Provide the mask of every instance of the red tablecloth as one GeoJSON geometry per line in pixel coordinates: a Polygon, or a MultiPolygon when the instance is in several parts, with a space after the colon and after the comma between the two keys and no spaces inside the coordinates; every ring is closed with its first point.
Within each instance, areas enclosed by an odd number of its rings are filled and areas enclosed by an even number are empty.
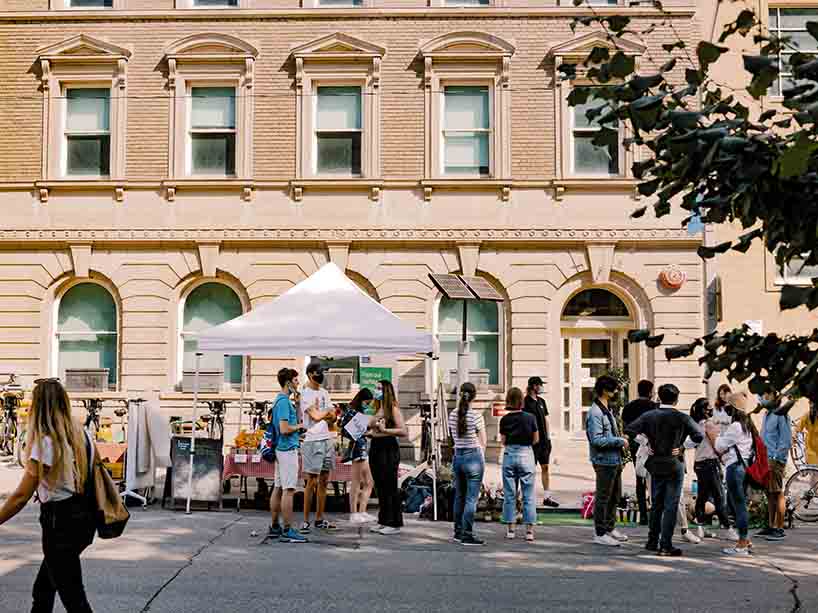
{"type": "MultiPolygon", "coordinates": [[[[223,478],[226,479],[232,476],[238,476],[254,478],[274,479],[275,471],[275,464],[260,460],[257,462],[252,462],[253,456],[248,454],[246,457],[247,461],[236,463],[234,454],[225,456],[223,478]]],[[[329,477],[330,481],[347,482],[352,481],[352,466],[342,464],[340,458],[336,457],[336,462],[335,467],[330,473],[329,477]]],[[[301,459],[299,455],[299,471],[302,478],[301,469],[301,459]]]]}

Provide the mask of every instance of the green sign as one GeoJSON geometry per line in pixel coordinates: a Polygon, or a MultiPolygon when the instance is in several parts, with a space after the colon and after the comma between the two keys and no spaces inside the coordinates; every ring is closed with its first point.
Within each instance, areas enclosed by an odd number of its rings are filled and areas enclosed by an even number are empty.
{"type": "Polygon", "coordinates": [[[392,369],[390,368],[360,366],[360,388],[367,388],[374,392],[376,387],[377,382],[383,380],[392,381],[392,369]]]}

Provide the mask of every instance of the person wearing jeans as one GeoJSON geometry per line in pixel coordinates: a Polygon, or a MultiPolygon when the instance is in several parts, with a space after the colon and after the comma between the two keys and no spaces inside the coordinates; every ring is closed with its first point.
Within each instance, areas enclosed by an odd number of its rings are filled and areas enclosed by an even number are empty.
{"type": "Polygon", "coordinates": [[[751,545],[748,536],[749,522],[745,489],[746,468],[753,452],[754,441],[757,431],[749,415],[740,409],[746,406],[746,394],[733,394],[731,405],[735,408],[732,416],[733,422],[723,434],[717,438],[715,447],[717,452],[723,454],[722,458],[726,468],[726,474],[728,497],[735,511],[736,527],[738,534],[738,541],[734,547],[723,549],[724,554],[736,556],[749,556],[751,545]]]}
{"type": "Polygon", "coordinates": [[[726,530],[730,528],[729,521],[725,507],[724,494],[719,457],[715,450],[715,442],[720,430],[718,425],[712,418],[712,409],[707,398],[699,398],[693,403],[690,413],[691,418],[697,423],[704,436],[703,442],[697,444],[690,441],[685,443],[686,447],[695,446],[695,458],[694,469],[696,474],[698,486],[695,508],[695,518],[698,525],[697,533],[698,538],[704,538],[704,531],[703,527],[707,520],[705,512],[705,506],[708,501],[712,500],[721,528],[726,530]]]}
{"type": "Polygon", "coordinates": [[[596,398],[588,414],[586,425],[586,435],[589,443],[590,459],[596,474],[596,487],[594,503],[594,516],[595,532],[594,543],[606,546],[618,546],[629,538],[615,528],[615,514],[621,491],[622,449],[629,446],[628,440],[621,435],[615,417],[608,407],[620,391],[620,383],[611,376],[603,375],[595,382],[595,392],[596,398]]]}
{"type": "Polygon", "coordinates": [[[516,387],[510,389],[506,397],[507,413],[500,421],[500,432],[504,448],[502,468],[504,499],[502,523],[507,524],[507,538],[515,539],[514,527],[517,515],[517,490],[518,484],[522,491],[523,505],[523,523],[527,525],[526,539],[529,543],[535,541],[534,526],[536,521],[535,486],[535,473],[536,467],[533,446],[539,442],[538,424],[535,417],[528,413],[523,412],[524,398],[522,391],[516,387]]]}
{"type": "Polygon", "coordinates": [[[454,444],[453,472],[455,493],[454,504],[454,541],[466,546],[476,546],[483,545],[484,541],[475,536],[473,528],[476,509],[484,474],[485,466],[483,450],[486,443],[485,423],[482,414],[472,409],[471,404],[476,395],[476,387],[468,381],[461,386],[458,407],[449,414],[449,428],[454,444]]]}

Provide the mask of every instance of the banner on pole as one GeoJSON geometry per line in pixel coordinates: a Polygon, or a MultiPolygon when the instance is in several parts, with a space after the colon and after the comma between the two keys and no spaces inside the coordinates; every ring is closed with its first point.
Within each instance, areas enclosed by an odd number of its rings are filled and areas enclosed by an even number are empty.
{"type": "Polygon", "coordinates": [[[374,392],[378,381],[385,380],[392,382],[392,368],[378,367],[360,366],[360,388],[367,388],[374,392]]]}

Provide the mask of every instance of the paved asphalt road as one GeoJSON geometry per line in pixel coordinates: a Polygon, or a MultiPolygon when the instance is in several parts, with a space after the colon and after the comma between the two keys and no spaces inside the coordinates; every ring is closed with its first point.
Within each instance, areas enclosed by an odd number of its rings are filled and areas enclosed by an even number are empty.
{"type": "MultiPolygon", "coordinates": [[[[402,536],[389,538],[370,534],[339,520],[341,531],[331,536],[320,536],[308,545],[264,544],[250,533],[267,529],[267,516],[256,511],[185,514],[154,510],[136,510],[125,536],[115,541],[97,541],[84,558],[86,582],[94,610],[101,613],[172,613],[224,611],[234,613],[385,612],[571,611],[616,613],[691,612],[818,612],[818,527],[797,527],[784,543],[756,542],[756,555],[750,559],[727,559],[718,552],[725,543],[712,538],[698,546],[687,546],[684,559],[658,558],[643,551],[645,533],[634,528],[630,545],[613,551],[590,544],[591,529],[586,526],[540,526],[536,544],[505,540],[499,525],[478,524],[489,546],[465,549],[448,541],[450,525],[409,520],[402,536]]],[[[28,611],[30,589],[41,557],[35,507],[31,507],[0,530],[0,613],[28,611]]]]}

